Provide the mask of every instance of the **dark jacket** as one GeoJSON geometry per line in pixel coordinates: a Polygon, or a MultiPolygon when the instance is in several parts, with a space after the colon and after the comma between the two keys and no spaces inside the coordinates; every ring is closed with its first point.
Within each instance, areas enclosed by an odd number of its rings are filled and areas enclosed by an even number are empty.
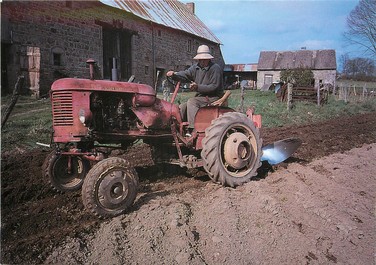
{"type": "Polygon", "coordinates": [[[175,73],[177,76],[181,76],[186,78],[198,84],[198,87],[196,96],[222,97],[223,93],[223,72],[218,64],[210,62],[207,67],[201,67],[197,64],[194,64],[186,70],[175,73]]]}

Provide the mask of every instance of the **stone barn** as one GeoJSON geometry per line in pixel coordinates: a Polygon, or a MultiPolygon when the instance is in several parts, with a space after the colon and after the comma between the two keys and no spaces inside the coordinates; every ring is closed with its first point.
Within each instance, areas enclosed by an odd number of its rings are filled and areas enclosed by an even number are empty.
{"type": "Polygon", "coordinates": [[[270,85],[274,82],[280,82],[280,74],[282,70],[289,69],[304,68],[311,69],[314,75],[314,80],[316,89],[321,84],[330,84],[335,88],[336,72],[336,57],[335,50],[300,50],[296,51],[261,51],[258,63],[257,82],[257,88],[260,89],[264,86],[270,85]]]}
{"type": "Polygon", "coordinates": [[[94,59],[99,67],[101,78],[106,79],[126,81],[134,74],[136,82],[146,83],[152,86],[159,84],[166,70],[181,70],[192,64],[198,45],[205,44],[210,47],[217,63],[224,67],[223,57],[220,48],[221,42],[200,19],[194,13],[194,3],[185,4],[175,0],[150,0],[78,1],[16,1],[6,0],[1,3],[1,15],[2,29],[1,33],[2,71],[1,81],[2,89],[2,94],[11,93],[19,75],[25,76],[25,81],[23,92],[33,93],[37,96],[47,96],[51,85],[57,78],[68,77],[88,78],[89,72],[86,62],[89,58],[94,59]]]}

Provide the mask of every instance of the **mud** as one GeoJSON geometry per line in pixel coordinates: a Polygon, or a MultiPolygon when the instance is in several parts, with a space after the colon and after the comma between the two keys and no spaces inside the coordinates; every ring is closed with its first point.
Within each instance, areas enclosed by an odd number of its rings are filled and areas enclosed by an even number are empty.
{"type": "Polygon", "coordinates": [[[374,264],[375,220],[373,216],[376,185],[376,112],[350,117],[337,118],[326,122],[294,127],[284,127],[262,130],[262,137],[265,144],[288,137],[299,137],[303,143],[294,156],[278,166],[272,167],[264,164],[253,181],[236,189],[225,188],[212,183],[203,172],[195,170],[186,171],[176,167],[145,166],[152,163],[148,159],[149,150],[134,149],[125,156],[139,162],[137,170],[142,181],[138,198],[128,214],[108,220],[100,220],[86,212],[82,205],[80,192],[61,194],[54,191],[42,176],[41,169],[45,157],[50,150],[38,149],[31,152],[16,151],[2,154],[1,173],[1,264],[39,264],[43,263],[66,264],[199,264],[374,264]]]}

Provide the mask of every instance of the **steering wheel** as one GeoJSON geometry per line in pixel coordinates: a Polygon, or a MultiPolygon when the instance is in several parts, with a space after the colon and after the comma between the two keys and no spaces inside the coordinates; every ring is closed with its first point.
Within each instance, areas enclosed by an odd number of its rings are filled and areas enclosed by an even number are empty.
{"type": "Polygon", "coordinates": [[[192,81],[185,77],[184,76],[174,75],[173,77],[171,76],[166,76],[168,82],[174,86],[176,86],[176,85],[178,82],[183,83],[191,83],[192,81]]]}
{"type": "Polygon", "coordinates": [[[172,103],[174,103],[175,99],[180,88],[181,83],[191,83],[191,80],[188,79],[182,76],[176,75],[174,75],[174,79],[170,76],[165,76],[167,77],[167,81],[175,87],[173,95],[170,101],[172,103]],[[178,80],[175,80],[176,79],[178,80]]]}

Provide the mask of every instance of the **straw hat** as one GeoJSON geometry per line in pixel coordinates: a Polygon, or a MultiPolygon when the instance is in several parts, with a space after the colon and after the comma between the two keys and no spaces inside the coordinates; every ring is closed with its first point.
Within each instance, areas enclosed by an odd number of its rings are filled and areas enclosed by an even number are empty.
{"type": "Polygon", "coordinates": [[[214,57],[210,54],[210,50],[208,46],[206,45],[200,45],[197,50],[197,55],[192,59],[198,59],[196,60],[203,59],[213,59],[214,57]]]}

